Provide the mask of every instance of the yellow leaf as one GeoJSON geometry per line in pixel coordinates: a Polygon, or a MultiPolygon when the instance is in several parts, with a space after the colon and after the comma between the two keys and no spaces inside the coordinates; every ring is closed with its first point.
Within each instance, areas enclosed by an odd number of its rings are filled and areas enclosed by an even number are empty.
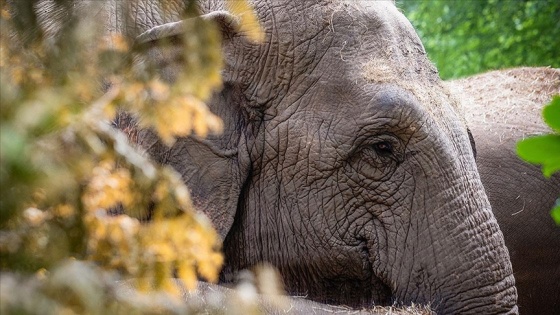
{"type": "Polygon", "coordinates": [[[127,169],[116,169],[115,160],[104,160],[97,165],[92,171],[92,177],[86,188],[82,199],[88,211],[95,211],[98,209],[107,209],[112,207],[120,202],[126,207],[131,205],[134,201],[133,194],[131,190],[133,183],[130,173],[127,169]]]}
{"type": "Polygon", "coordinates": [[[62,204],[55,206],[53,211],[54,215],[55,215],[62,218],[68,218],[75,215],[77,213],[76,212],[73,206],[68,204],[62,204]]]}
{"type": "Polygon", "coordinates": [[[154,79],[149,82],[149,87],[152,99],[156,101],[164,101],[168,99],[170,95],[170,90],[169,86],[160,80],[158,79],[154,79]]]}
{"type": "Polygon", "coordinates": [[[124,36],[120,34],[112,34],[106,39],[106,43],[107,41],[109,47],[114,50],[120,52],[126,52],[129,50],[129,46],[124,36]]]}
{"type": "Polygon", "coordinates": [[[205,115],[204,115],[202,111],[199,110],[195,112],[194,119],[194,129],[196,133],[202,137],[206,137],[208,133],[208,126],[205,115]]]}
{"type": "Polygon", "coordinates": [[[141,292],[146,292],[150,290],[151,289],[150,284],[148,278],[144,277],[140,277],[142,278],[136,278],[135,282],[135,287],[141,292]]]}
{"type": "Polygon", "coordinates": [[[35,277],[40,280],[45,280],[47,277],[49,273],[45,268],[41,268],[35,273],[35,277]]]}
{"type": "Polygon", "coordinates": [[[0,15],[3,19],[7,20],[11,19],[11,15],[8,10],[7,8],[2,8],[1,11],[0,15]]]}
{"type": "Polygon", "coordinates": [[[47,219],[48,219],[48,213],[39,209],[35,208],[27,208],[23,213],[24,218],[29,225],[35,227],[39,226],[40,225],[47,219]]]}
{"type": "Polygon", "coordinates": [[[265,39],[265,35],[259,23],[258,19],[253,10],[246,0],[228,0],[226,3],[228,11],[234,15],[240,18],[240,32],[245,34],[248,38],[256,42],[261,42],[265,39]]]}
{"type": "Polygon", "coordinates": [[[178,266],[177,271],[178,277],[182,280],[189,291],[194,291],[197,287],[197,279],[196,274],[194,268],[194,266],[185,262],[180,262],[178,266]]]}
{"type": "Polygon", "coordinates": [[[216,282],[218,279],[219,271],[219,267],[221,266],[223,259],[221,254],[216,253],[211,255],[209,259],[201,261],[197,266],[198,271],[202,277],[206,279],[211,282],[216,282]]]}
{"type": "Polygon", "coordinates": [[[181,293],[176,284],[171,280],[174,279],[170,277],[166,277],[161,285],[164,291],[171,295],[172,297],[176,298],[180,297],[181,293]]]}

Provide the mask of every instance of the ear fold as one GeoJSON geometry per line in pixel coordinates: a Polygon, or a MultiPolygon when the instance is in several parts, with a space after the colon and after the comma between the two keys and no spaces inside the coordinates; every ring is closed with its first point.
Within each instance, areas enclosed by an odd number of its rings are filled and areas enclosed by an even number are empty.
{"type": "Polygon", "coordinates": [[[155,26],[142,33],[136,37],[134,43],[135,51],[140,52],[136,56],[137,66],[141,66],[153,72],[157,73],[165,80],[169,82],[174,82],[179,72],[185,68],[185,52],[182,44],[184,34],[195,27],[195,23],[200,22],[200,20],[211,21],[215,22],[218,27],[223,39],[222,43],[224,47],[230,42],[225,39],[232,39],[237,32],[239,25],[239,19],[230,13],[222,10],[223,11],[216,11],[200,16],[174,22],[167,23],[155,26]]]}
{"type": "MultiPolygon", "coordinates": [[[[172,22],[156,26],[137,36],[136,41],[135,39],[136,44],[141,44],[183,34],[186,28],[185,24],[187,20],[172,22]]],[[[234,32],[239,26],[239,19],[235,16],[226,11],[216,11],[197,17],[204,20],[211,20],[216,21],[221,28],[223,32],[234,32]]]]}
{"type": "Polygon", "coordinates": [[[179,172],[190,190],[195,207],[207,215],[220,235],[224,240],[232,225],[237,211],[239,199],[250,170],[250,162],[245,138],[243,133],[245,120],[235,104],[230,103],[231,97],[227,96],[233,91],[224,91],[232,88],[227,87],[221,94],[216,102],[210,104],[213,111],[224,120],[224,131],[222,135],[209,137],[205,139],[194,136],[177,139],[176,143],[171,147],[164,145],[152,130],[139,130],[137,140],[140,145],[159,163],[169,165],[179,172]]]}
{"type": "MultiPolygon", "coordinates": [[[[244,106],[244,97],[235,82],[227,82],[222,90],[214,95],[208,103],[211,111],[222,118],[224,125],[223,135],[212,135],[205,139],[193,136],[178,139],[172,147],[166,147],[152,130],[142,130],[138,132],[138,142],[157,162],[170,165],[179,172],[190,189],[196,207],[208,215],[223,240],[232,226],[237,209],[240,195],[249,173],[250,164],[244,132],[246,125],[244,106]]],[[[183,69],[181,46],[172,38],[184,33],[186,20],[157,26],[143,33],[136,38],[136,45],[146,45],[144,60],[154,66],[164,79],[172,81],[177,77],[179,69],[183,69]],[[167,48],[158,46],[157,41],[167,42],[167,48]]],[[[234,16],[224,11],[218,11],[198,18],[217,20],[225,38],[231,39],[238,22],[234,16]]]]}

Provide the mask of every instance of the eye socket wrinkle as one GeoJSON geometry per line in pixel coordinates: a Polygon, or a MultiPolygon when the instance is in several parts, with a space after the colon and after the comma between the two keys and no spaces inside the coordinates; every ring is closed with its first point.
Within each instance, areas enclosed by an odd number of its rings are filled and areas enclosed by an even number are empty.
{"type": "Polygon", "coordinates": [[[361,145],[360,157],[372,166],[376,168],[382,168],[392,164],[395,166],[399,165],[404,159],[404,149],[402,146],[402,141],[394,135],[384,134],[377,136],[373,139],[361,145]]]}

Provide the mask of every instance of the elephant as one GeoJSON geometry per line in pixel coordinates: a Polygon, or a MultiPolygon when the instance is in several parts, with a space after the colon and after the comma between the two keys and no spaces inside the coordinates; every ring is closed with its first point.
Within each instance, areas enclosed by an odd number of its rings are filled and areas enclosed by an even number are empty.
{"type": "MultiPolygon", "coordinates": [[[[429,304],[438,314],[518,314],[516,288],[508,251],[479,177],[466,125],[460,116],[458,102],[440,79],[412,26],[391,1],[295,1],[279,0],[251,1],[265,34],[263,43],[252,43],[237,26],[238,18],[227,11],[224,1],[199,1],[200,18],[215,21],[221,30],[224,65],[222,72],[223,87],[208,102],[209,109],[223,119],[224,133],[203,138],[195,136],[181,137],[171,146],[165,145],[151,129],[137,129],[133,140],[157,162],[172,166],[190,188],[196,207],[207,215],[222,238],[225,265],[220,275],[220,284],[232,283],[240,272],[263,262],[277,267],[288,294],[304,296],[313,301],[359,308],[377,305],[429,304]]],[[[128,10],[117,10],[116,1],[108,1],[109,30],[133,36],[148,49],[139,60],[143,63],[160,67],[162,77],[172,82],[176,78],[181,58],[168,49],[164,54],[158,44],[159,39],[175,44],[174,36],[180,34],[182,0],[170,0],[165,13],[149,1],[130,2],[128,10]]],[[[114,122],[121,129],[132,130],[131,121],[124,116],[114,122]]]]}
{"type": "Polygon", "coordinates": [[[515,146],[518,141],[533,135],[553,132],[544,123],[541,114],[543,105],[549,102],[554,94],[560,94],[560,70],[549,68],[516,68],[488,73],[450,82],[451,89],[459,92],[464,102],[463,109],[469,127],[476,143],[476,161],[480,175],[494,213],[503,232],[506,244],[510,253],[518,291],[520,311],[525,314],[546,314],[554,310],[560,310],[560,226],[556,226],[549,213],[560,194],[560,174],[556,174],[547,180],[542,174],[539,166],[529,164],[523,161],[516,155],[515,146]]]}

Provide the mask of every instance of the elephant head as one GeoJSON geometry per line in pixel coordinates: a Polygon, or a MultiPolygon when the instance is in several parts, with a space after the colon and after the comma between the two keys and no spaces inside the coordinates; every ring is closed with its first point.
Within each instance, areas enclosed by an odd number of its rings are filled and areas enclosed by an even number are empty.
{"type": "MultiPolygon", "coordinates": [[[[223,134],[205,139],[186,136],[168,148],[149,130],[139,131],[138,141],[155,160],[175,167],[191,189],[197,206],[209,216],[222,237],[226,263],[221,275],[221,282],[230,282],[238,271],[266,261],[278,268],[288,291],[318,301],[356,306],[428,303],[439,313],[517,313],[516,291],[507,249],[480,181],[466,127],[456,108],[456,103],[444,87],[411,25],[390,1],[290,1],[272,0],[254,2],[255,9],[266,35],[263,43],[251,43],[235,26],[235,18],[225,11],[222,1],[205,1],[199,4],[203,18],[216,19],[223,31],[223,89],[214,95],[208,106],[225,121],[223,134]]],[[[144,42],[175,35],[181,1],[170,1],[171,14],[158,11],[147,1],[138,1],[132,9],[138,40],[144,42]]],[[[145,60],[162,66],[163,75],[173,80],[175,60],[158,52],[154,44],[145,60]]]]}

